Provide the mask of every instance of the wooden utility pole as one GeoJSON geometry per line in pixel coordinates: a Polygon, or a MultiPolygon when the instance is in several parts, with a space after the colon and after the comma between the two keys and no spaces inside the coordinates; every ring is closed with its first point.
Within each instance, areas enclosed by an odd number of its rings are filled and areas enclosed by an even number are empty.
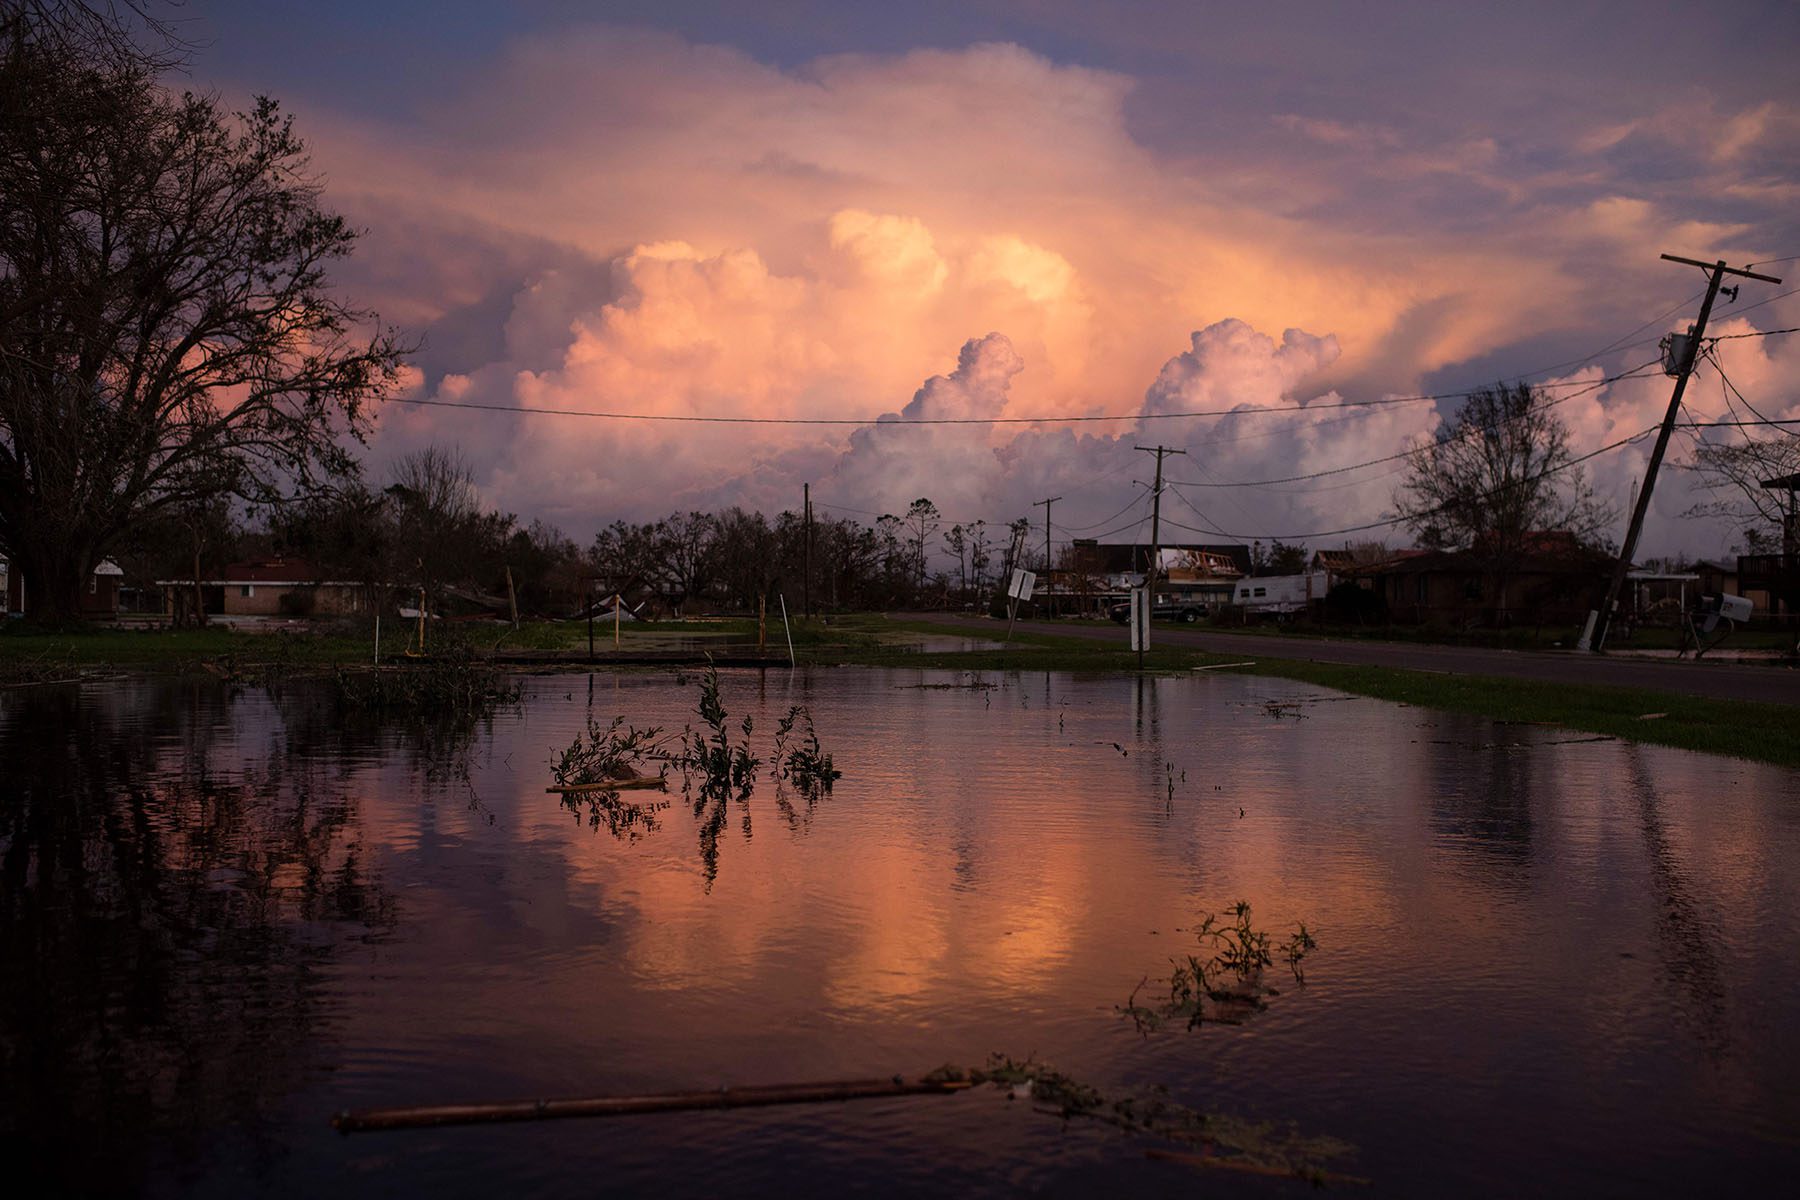
{"type": "Polygon", "coordinates": [[[810,483],[804,483],[803,488],[803,529],[804,551],[803,584],[803,616],[809,620],[812,614],[811,592],[812,572],[811,566],[812,554],[812,513],[810,501],[810,483]]]}
{"type": "Polygon", "coordinates": [[[1592,641],[1593,652],[1602,652],[1628,574],[1651,498],[1658,471],[1675,424],[1684,392],[1696,362],[1709,317],[1723,279],[1726,274],[1777,284],[1781,279],[1741,269],[1729,268],[1722,259],[1711,263],[1663,253],[1662,260],[1699,267],[1710,272],[1708,289],[1696,322],[1690,329],[1685,350],[1681,355],[1671,400],[1649,460],[1620,556],[1604,602],[1598,614],[1598,622],[1592,641]]]}
{"type": "MultiPolygon", "coordinates": [[[[1160,567],[1160,496],[1162,489],[1162,460],[1166,454],[1185,455],[1185,450],[1178,450],[1158,445],[1154,447],[1135,447],[1142,451],[1153,453],[1157,456],[1153,489],[1152,547],[1150,559],[1145,577],[1148,605],[1153,611],[1155,579],[1160,567]]],[[[1142,670],[1145,652],[1149,639],[1149,620],[1146,619],[1138,654],[1138,667],[1142,670]]]]}
{"type": "Polygon", "coordinates": [[[1049,574],[1052,565],[1051,552],[1051,504],[1063,498],[1059,496],[1035,502],[1033,506],[1042,505],[1045,509],[1044,527],[1045,545],[1044,568],[1046,593],[1049,585],[1049,574]]]}
{"type": "Polygon", "coordinates": [[[1012,588],[1011,579],[1013,573],[1021,569],[1024,540],[1028,526],[1022,517],[1014,526],[1012,543],[1009,552],[1008,581],[1007,585],[1009,598],[1008,606],[1009,620],[1005,641],[1009,644],[1014,625],[1019,601],[1012,588]]]}

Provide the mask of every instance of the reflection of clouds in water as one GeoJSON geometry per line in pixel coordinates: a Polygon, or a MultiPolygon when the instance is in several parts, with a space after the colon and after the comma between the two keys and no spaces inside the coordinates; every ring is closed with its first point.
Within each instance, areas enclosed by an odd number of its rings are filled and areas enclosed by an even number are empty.
{"type": "MultiPolygon", "coordinates": [[[[322,859],[220,864],[312,896],[322,966],[304,982],[318,1007],[292,1035],[331,1059],[337,1028],[351,1046],[330,1087],[431,1097],[478,1078],[496,1095],[592,1087],[600,1076],[631,1087],[892,1069],[1015,1043],[1104,1074],[1143,1071],[1195,1089],[1228,1088],[1291,1112],[1295,1087],[1350,1114],[1354,1138],[1443,1164],[1487,1145],[1476,1129],[1504,1098],[1530,1173],[1573,1138],[1604,1172],[1633,1161],[1673,1118],[1692,1140],[1758,1154],[1736,1133],[1796,1066],[1778,1038],[1756,1056],[1727,1057],[1729,1088],[1694,1077],[1712,1018],[1733,1045],[1798,1015],[1786,953],[1800,902],[1779,866],[1800,850],[1800,827],[1777,802],[1793,772],[1467,720],[1255,678],[1010,675],[993,699],[954,673],[843,670],[724,675],[726,708],[755,716],[758,741],[791,703],[807,703],[844,774],[827,802],[789,823],[766,776],[749,801],[765,820],[746,841],[731,810],[710,891],[688,805],[676,802],[636,843],[596,834],[544,793],[547,766],[586,722],[585,688],[554,680],[474,736],[471,778],[495,824],[433,796],[400,740],[334,740],[303,697],[161,687],[95,692],[95,726],[124,732],[66,758],[66,769],[136,780],[148,813],[186,764],[253,819],[242,827],[280,842],[298,827],[322,859]],[[1126,1052],[1112,1007],[1186,945],[1194,920],[1242,898],[1271,931],[1305,920],[1321,942],[1306,989],[1290,991],[1249,1043],[1207,1038],[1203,1069],[1182,1054],[1126,1052]],[[402,900],[373,978],[348,956],[371,878],[402,900]],[[1265,1069],[1270,1061],[1305,1062],[1304,1084],[1265,1069]],[[1635,754],[1654,793],[1624,788],[1635,754]],[[1657,927],[1645,919],[1645,879],[1659,892],[1657,927]],[[1407,1115],[1408,1146],[1391,1145],[1394,1114],[1407,1115]],[[1670,1003],[1711,1015],[1668,1020],[1670,1003]]],[[[613,676],[594,688],[594,717],[680,727],[694,692],[661,676],[613,676]]],[[[21,723],[2,697],[0,739],[7,751],[60,736],[60,710],[21,723]]],[[[492,1142],[467,1163],[474,1173],[520,1163],[492,1142]]],[[[231,829],[183,809],[178,820],[229,844],[231,829]]],[[[258,981],[227,972],[217,986],[254,1000],[258,981]]],[[[908,1113],[934,1139],[950,1118],[908,1113]]],[[[10,814],[21,801],[10,771],[0,784],[10,814]]],[[[673,1150],[659,1170],[703,1169],[673,1150]]],[[[252,1052],[227,1036],[220,1051],[244,1061],[252,1052]]]]}
{"type": "Polygon", "coordinates": [[[1716,948],[1723,943],[1721,927],[1700,906],[1683,859],[1670,840],[1663,811],[1665,804],[1654,776],[1638,746],[1624,747],[1625,769],[1636,805],[1645,858],[1650,870],[1651,892],[1646,898],[1654,909],[1659,954],[1679,1013],[1712,1055],[1723,1052],[1730,1039],[1729,992],[1716,948]]]}

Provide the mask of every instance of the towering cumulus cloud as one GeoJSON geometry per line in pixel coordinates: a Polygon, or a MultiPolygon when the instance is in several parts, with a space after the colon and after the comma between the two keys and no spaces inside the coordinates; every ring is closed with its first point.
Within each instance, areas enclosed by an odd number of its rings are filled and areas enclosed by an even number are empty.
{"type": "MultiPolygon", "coordinates": [[[[1498,113],[1448,123],[1278,108],[1181,123],[1142,80],[1002,44],[826,56],[777,67],[743,50],[651,31],[592,26],[512,39],[417,110],[358,117],[309,108],[307,125],[334,199],[371,232],[346,284],[424,338],[417,395],[442,402],[667,417],[805,421],[941,414],[1068,417],[1140,413],[1143,422],[931,427],[625,421],[389,407],[373,447],[375,466],[427,440],[461,442],[491,503],[560,522],[580,537],[606,521],[694,506],[794,507],[803,480],[841,504],[882,513],[929,494],[950,519],[1010,520],[1052,495],[1065,528],[1091,527],[1141,494],[1140,439],[1186,448],[1164,514],[1187,527],[1258,537],[1340,528],[1388,511],[1394,466],[1241,490],[1200,485],[1299,476],[1389,454],[1436,429],[1451,405],[1323,407],[1511,376],[1592,351],[1679,302],[1694,287],[1655,259],[1662,248],[1758,260],[1789,251],[1793,185],[1757,174],[1800,137],[1788,103],[1715,108],[1698,124],[1653,114],[1623,124],[1566,107],[1508,131],[1498,113]],[[1230,417],[1159,419],[1193,410],[1231,410],[1230,417]]],[[[1666,389],[1653,380],[1599,389],[1563,409],[1582,450],[1635,430],[1666,389]]],[[[1595,463],[1594,478],[1622,504],[1643,457],[1627,451],[1595,463]]],[[[1766,350],[1739,341],[1730,352],[1770,391],[1787,375],[1759,367],[1766,350]]],[[[1663,484],[1654,528],[1678,537],[1679,484],[1663,484]]],[[[1764,328],[1800,321],[1774,306],[1757,316],[1764,328]]]]}
{"type": "Polygon", "coordinates": [[[1005,335],[991,333],[963,344],[954,372],[929,378],[899,414],[885,414],[881,421],[852,435],[850,448],[834,466],[829,482],[836,493],[875,498],[931,498],[944,512],[982,515],[1000,490],[1001,465],[992,443],[991,426],[960,424],[907,424],[903,422],[956,421],[1001,417],[1005,412],[1009,386],[1025,365],[1005,335]]]}

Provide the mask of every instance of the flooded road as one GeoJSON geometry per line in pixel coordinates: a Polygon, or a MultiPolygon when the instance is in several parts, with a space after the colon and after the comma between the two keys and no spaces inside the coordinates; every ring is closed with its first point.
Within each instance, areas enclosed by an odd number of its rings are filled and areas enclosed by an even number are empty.
{"type": "Polygon", "coordinates": [[[1277,680],[1204,674],[1154,678],[843,669],[721,673],[723,705],[765,755],[777,717],[804,703],[844,778],[812,805],[762,779],[709,852],[679,790],[651,829],[616,838],[546,794],[552,760],[587,724],[695,725],[696,680],[667,673],[528,676],[521,701],[480,722],[410,728],[346,718],[319,680],[262,688],[145,679],[0,693],[0,1143],[38,1191],[176,1196],[888,1194],[1300,1193],[1300,1183],[1221,1176],[1144,1158],[1156,1140],[1044,1114],[992,1090],[826,1106],[338,1136],[328,1118],[346,1107],[648,1092],[889,1075],[1033,1054],[1112,1094],[1164,1087],[1182,1103],[1345,1140],[1358,1149],[1337,1166],[1397,1195],[1676,1194],[1749,1192],[1789,1172],[1800,1149],[1800,777],[1776,767],[1414,709],[1277,680]],[[1193,925],[1241,900],[1278,937],[1303,921],[1318,943],[1305,975],[1241,1024],[1140,1030],[1118,1008],[1194,946],[1193,925]]]}

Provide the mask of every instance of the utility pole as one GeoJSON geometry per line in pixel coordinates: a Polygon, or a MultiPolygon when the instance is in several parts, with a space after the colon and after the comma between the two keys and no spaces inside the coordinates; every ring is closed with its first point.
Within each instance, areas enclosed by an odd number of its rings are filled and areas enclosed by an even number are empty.
{"type": "Polygon", "coordinates": [[[1652,495],[1656,477],[1675,424],[1684,392],[1696,362],[1709,317],[1723,279],[1726,274],[1777,284],[1782,283],[1779,278],[1728,267],[1723,259],[1710,263],[1664,253],[1662,260],[1698,267],[1710,272],[1708,289],[1696,322],[1691,328],[1685,349],[1680,357],[1679,368],[1670,403],[1649,460],[1617,566],[1601,609],[1591,645],[1595,653],[1602,652],[1631,564],[1652,495]]]}
{"type": "Polygon", "coordinates": [[[1042,505],[1045,509],[1045,551],[1044,568],[1046,593],[1048,592],[1049,574],[1051,567],[1051,504],[1063,498],[1059,496],[1035,502],[1034,505],[1042,505]]]}
{"type": "MultiPolygon", "coordinates": [[[[1155,578],[1160,566],[1160,496],[1162,489],[1162,460],[1167,453],[1185,455],[1185,450],[1178,450],[1159,445],[1154,447],[1136,447],[1136,449],[1156,454],[1156,463],[1153,489],[1152,548],[1144,585],[1146,589],[1148,606],[1153,610],[1155,578]]],[[[1138,668],[1142,670],[1145,651],[1149,638],[1149,622],[1147,617],[1138,654],[1138,668]]]]}
{"type": "Polygon", "coordinates": [[[1014,526],[1012,543],[1009,549],[1008,562],[1009,621],[1005,641],[1009,643],[1017,613],[1018,601],[1017,595],[1012,590],[1010,579],[1013,572],[1022,569],[1020,566],[1028,523],[1021,518],[1014,526]]]}
{"type": "Polygon", "coordinates": [[[811,593],[812,512],[810,501],[810,483],[804,483],[803,488],[803,527],[804,549],[803,616],[809,620],[812,614],[811,593]]]}

